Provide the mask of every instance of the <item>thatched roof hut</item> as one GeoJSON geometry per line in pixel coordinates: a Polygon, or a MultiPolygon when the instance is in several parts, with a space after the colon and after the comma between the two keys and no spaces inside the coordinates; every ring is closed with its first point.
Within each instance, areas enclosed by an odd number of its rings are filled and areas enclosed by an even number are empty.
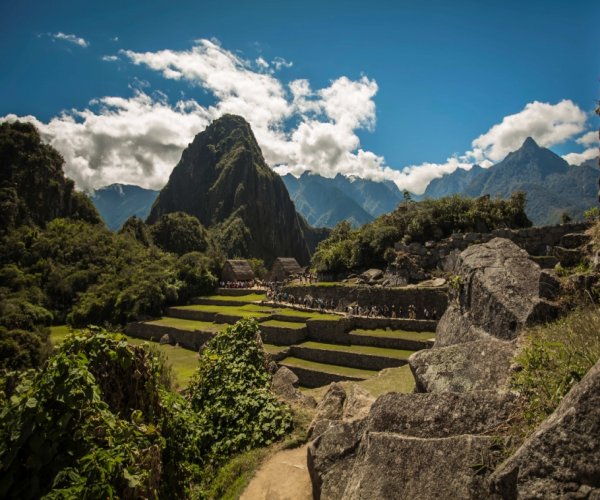
{"type": "Polygon", "coordinates": [[[254,273],[248,261],[244,259],[238,259],[234,260],[227,260],[223,267],[221,277],[222,281],[250,281],[254,279],[254,273]]]}
{"type": "Polygon", "coordinates": [[[280,257],[275,260],[271,270],[270,277],[271,281],[283,281],[293,275],[298,275],[302,274],[303,270],[298,263],[295,258],[286,258],[280,257]]]}

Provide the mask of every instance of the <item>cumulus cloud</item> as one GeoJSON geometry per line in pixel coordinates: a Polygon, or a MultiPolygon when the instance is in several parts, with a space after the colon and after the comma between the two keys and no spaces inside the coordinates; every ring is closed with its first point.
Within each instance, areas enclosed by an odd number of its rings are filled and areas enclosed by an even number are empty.
{"type": "Polygon", "coordinates": [[[90,45],[88,41],[81,37],[79,37],[73,34],[66,34],[62,32],[53,33],[49,34],[50,37],[55,40],[60,40],[68,42],[77,45],[81,47],[86,48],[90,45]]]}
{"type": "Polygon", "coordinates": [[[596,144],[600,144],[600,136],[598,130],[593,130],[595,131],[590,131],[575,140],[576,143],[586,146],[590,146],[596,144]]]}
{"type": "Polygon", "coordinates": [[[118,56],[112,55],[104,55],[106,56],[102,56],[101,60],[107,62],[114,62],[119,60],[118,56]]]}
{"type": "Polygon", "coordinates": [[[565,159],[569,164],[579,166],[585,161],[597,158],[600,154],[598,147],[593,147],[585,150],[581,153],[571,153],[563,155],[563,159],[565,159]]]}
{"type": "Polygon", "coordinates": [[[526,105],[525,109],[515,114],[504,117],[501,123],[494,125],[490,130],[473,141],[472,145],[474,149],[468,153],[478,161],[486,161],[497,162],[501,160],[510,152],[519,148],[527,137],[531,136],[540,146],[548,147],[565,142],[584,130],[587,119],[586,113],[570,100],[563,100],[556,104],[544,103],[535,101],[526,105]]]}
{"type": "Polygon", "coordinates": [[[92,102],[89,108],[65,112],[45,124],[32,116],[18,117],[14,115],[5,116],[2,120],[13,121],[17,119],[33,123],[39,130],[44,140],[56,148],[65,158],[65,173],[75,181],[79,188],[89,190],[116,182],[136,184],[151,188],[162,187],[187,144],[197,131],[206,127],[210,119],[205,110],[193,101],[181,101],[172,106],[163,99],[156,99],[138,90],[132,98],[107,97],[92,102]]]}
{"type": "MultiPolygon", "coordinates": [[[[361,147],[358,130],[374,130],[376,122],[375,96],[378,90],[378,83],[364,75],[355,80],[342,75],[323,88],[313,89],[307,79],[297,79],[285,84],[274,75],[277,70],[291,67],[292,63],[282,58],[246,60],[239,55],[225,49],[215,40],[198,40],[188,51],[161,50],[153,52],[120,51],[120,59],[160,72],[164,78],[183,81],[206,90],[214,99],[213,104],[204,106],[193,100],[181,100],[171,105],[167,96],[159,92],[150,94],[145,83],[134,79],[131,97],[104,97],[91,102],[87,109],[66,111],[44,124],[32,116],[20,118],[36,123],[46,141],[55,146],[65,157],[67,174],[74,179],[80,188],[91,189],[116,182],[136,183],[145,187],[158,188],[165,184],[186,145],[214,119],[225,113],[241,114],[250,122],[268,164],[278,172],[298,175],[308,170],[330,178],[337,174],[352,175],[379,181],[392,180],[401,188],[421,194],[430,181],[461,168],[469,169],[475,162],[486,167],[502,159],[508,152],[518,149],[527,136],[532,136],[541,146],[551,146],[573,138],[585,130],[587,115],[571,101],[565,100],[555,104],[536,102],[528,104],[522,111],[506,117],[473,141],[471,150],[440,163],[424,163],[398,169],[388,165],[384,157],[361,147]]],[[[585,146],[591,140],[586,133],[577,140],[585,146]]],[[[114,61],[118,56],[104,56],[103,60],[114,61]]],[[[0,119],[17,119],[13,114],[0,119]]]]}

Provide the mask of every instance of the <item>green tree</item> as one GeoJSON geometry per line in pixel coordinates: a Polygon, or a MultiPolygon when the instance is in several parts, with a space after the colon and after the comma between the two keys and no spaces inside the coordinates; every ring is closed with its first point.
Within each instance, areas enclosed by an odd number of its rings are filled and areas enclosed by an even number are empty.
{"type": "Polygon", "coordinates": [[[202,252],[206,250],[208,245],[208,234],[205,228],[196,217],[187,214],[183,212],[174,212],[162,216],[152,228],[152,234],[155,244],[166,251],[175,253],[179,255],[197,251],[202,252]]]}

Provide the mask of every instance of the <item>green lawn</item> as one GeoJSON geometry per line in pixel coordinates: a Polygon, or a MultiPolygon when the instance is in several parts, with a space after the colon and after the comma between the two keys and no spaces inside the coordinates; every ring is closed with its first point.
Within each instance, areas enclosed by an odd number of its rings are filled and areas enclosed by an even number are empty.
{"type": "Polygon", "coordinates": [[[180,310],[195,311],[199,311],[243,318],[260,318],[270,315],[266,313],[254,311],[244,308],[248,306],[228,306],[196,304],[195,305],[179,306],[173,307],[173,309],[180,310]]]}
{"type": "Polygon", "coordinates": [[[281,363],[281,364],[293,367],[294,366],[301,368],[305,368],[317,371],[328,373],[364,378],[368,378],[377,375],[377,371],[353,368],[315,362],[293,357],[286,357],[281,363]]]}
{"type": "Polygon", "coordinates": [[[217,332],[224,329],[229,325],[210,322],[170,317],[164,317],[159,320],[149,321],[145,324],[163,326],[192,331],[196,330],[200,331],[217,332]]]}
{"type": "Polygon", "coordinates": [[[213,295],[205,297],[200,298],[205,298],[213,300],[225,301],[246,302],[254,302],[261,301],[266,299],[266,293],[253,293],[251,294],[243,295],[239,296],[219,295],[213,295]]]}
{"type": "Polygon", "coordinates": [[[406,359],[415,352],[414,351],[366,346],[356,345],[343,345],[322,343],[320,342],[309,341],[298,345],[298,347],[302,347],[323,350],[368,355],[375,355],[400,359],[406,359]]]}
{"type": "Polygon", "coordinates": [[[305,323],[290,322],[274,320],[267,320],[269,321],[262,322],[261,325],[276,327],[286,328],[293,329],[301,329],[306,327],[305,323]]]}
{"type": "MultiPolygon", "coordinates": [[[[152,346],[165,355],[167,362],[171,365],[176,383],[180,387],[186,387],[190,379],[198,365],[198,356],[195,352],[181,348],[169,345],[160,345],[157,343],[149,342],[144,340],[126,336],[129,343],[133,345],[142,345],[146,343],[152,346]]],[[[61,344],[70,331],[69,327],[64,325],[51,327],[51,333],[50,338],[54,346],[61,344]]]]}
{"type": "Polygon", "coordinates": [[[328,320],[333,321],[337,321],[341,319],[341,316],[333,314],[315,312],[283,308],[278,310],[275,312],[279,315],[291,316],[308,319],[328,320]]]}
{"type": "Polygon", "coordinates": [[[356,329],[349,333],[365,336],[388,338],[396,338],[419,341],[426,341],[435,337],[435,332],[420,332],[399,330],[377,329],[356,329]]]}

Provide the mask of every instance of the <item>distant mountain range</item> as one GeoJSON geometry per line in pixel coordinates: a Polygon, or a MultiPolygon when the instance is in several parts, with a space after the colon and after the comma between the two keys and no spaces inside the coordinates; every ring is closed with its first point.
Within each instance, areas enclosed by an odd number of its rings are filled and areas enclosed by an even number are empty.
{"type": "Polygon", "coordinates": [[[369,222],[379,215],[392,211],[402,199],[402,194],[394,183],[389,181],[377,182],[356,177],[347,177],[339,174],[333,178],[327,178],[306,172],[297,178],[289,174],[282,177],[298,212],[303,215],[311,225],[319,227],[333,227],[342,220],[348,220],[354,226],[359,226],[369,222]]]}
{"type": "MultiPolygon", "coordinates": [[[[487,169],[475,165],[470,170],[458,169],[453,173],[432,181],[422,196],[414,196],[414,199],[436,198],[457,194],[477,197],[487,194],[506,198],[516,191],[521,190],[527,193],[527,214],[536,225],[558,223],[565,212],[575,220],[582,219],[584,211],[596,205],[597,181],[600,171],[597,166],[597,159],[587,161],[579,166],[571,166],[563,159],[548,149],[539,146],[529,137],[519,150],[511,153],[502,161],[487,169]]],[[[365,224],[381,214],[393,211],[404,196],[393,182],[377,182],[355,177],[346,177],[339,174],[333,178],[327,178],[306,172],[298,178],[288,174],[281,178],[297,211],[313,227],[333,227],[342,220],[347,220],[355,227],[365,224]]],[[[116,230],[133,214],[145,220],[159,192],[130,185],[114,184],[93,192],[91,199],[109,228],[116,230]]],[[[207,221],[212,215],[204,214],[201,220],[207,221]]]]}
{"type": "Polygon", "coordinates": [[[527,193],[527,216],[537,225],[551,224],[560,222],[562,213],[566,213],[574,220],[582,220],[584,211],[597,205],[597,180],[600,172],[597,166],[597,159],[588,161],[579,166],[571,166],[563,159],[548,149],[541,147],[531,138],[527,138],[519,150],[509,153],[504,160],[487,169],[475,166],[468,171],[459,168],[453,173],[432,181],[421,198],[436,198],[456,194],[478,197],[487,194],[504,198],[508,198],[514,191],[523,191],[527,193]]]}
{"type": "Polygon", "coordinates": [[[100,214],[108,228],[114,231],[119,230],[125,221],[130,217],[134,215],[143,220],[147,217],[155,200],[160,191],[155,190],[145,189],[135,185],[117,184],[113,184],[97,190],[90,194],[91,200],[100,214]]]}

